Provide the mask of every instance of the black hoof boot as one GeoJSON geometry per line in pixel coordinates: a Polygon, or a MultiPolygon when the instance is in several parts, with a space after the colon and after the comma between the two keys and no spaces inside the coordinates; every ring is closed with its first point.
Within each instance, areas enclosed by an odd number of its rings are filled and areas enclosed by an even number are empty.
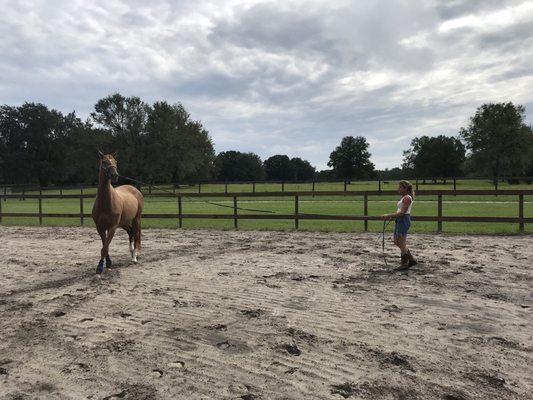
{"type": "Polygon", "coordinates": [[[104,270],[104,260],[100,260],[100,262],[98,264],[96,271],[97,274],[102,274],[104,270]]]}
{"type": "Polygon", "coordinates": [[[106,256],[105,258],[106,264],[106,268],[111,268],[113,264],[109,256],[106,256]]]}

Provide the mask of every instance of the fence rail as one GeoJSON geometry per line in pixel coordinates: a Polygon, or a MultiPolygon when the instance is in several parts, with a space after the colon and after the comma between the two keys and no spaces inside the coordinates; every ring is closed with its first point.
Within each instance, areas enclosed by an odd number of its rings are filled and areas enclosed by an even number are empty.
{"type": "MultiPolygon", "coordinates": [[[[299,229],[299,220],[364,221],[364,230],[368,231],[368,221],[382,220],[380,216],[368,215],[369,196],[378,196],[397,195],[396,191],[379,191],[372,191],[275,192],[202,193],[151,194],[154,197],[177,198],[177,213],[159,213],[143,214],[143,218],[164,219],[174,219],[178,221],[178,227],[182,228],[184,219],[228,219],[234,221],[234,227],[238,229],[238,220],[293,220],[295,229],[299,229]],[[312,196],[318,197],[331,196],[350,196],[363,198],[363,215],[341,215],[301,213],[299,208],[300,198],[312,196]],[[273,213],[269,214],[239,214],[238,197],[294,197],[294,212],[290,214],[273,213]],[[231,198],[233,201],[232,214],[192,214],[183,212],[183,198],[231,198]]],[[[437,232],[443,232],[442,222],[476,222],[499,223],[517,223],[520,232],[524,232],[526,223],[533,223],[533,217],[524,217],[524,196],[533,196],[533,190],[420,190],[416,196],[437,196],[437,216],[412,216],[412,221],[437,222],[437,232]],[[443,196],[458,196],[456,195],[469,196],[490,195],[517,196],[517,217],[488,216],[443,216],[443,196]]],[[[79,218],[82,226],[86,217],[90,218],[92,214],[84,213],[83,200],[96,197],[91,194],[76,194],[56,195],[44,194],[24,195],[24,199],[38,199],[38,209],[36,213],[20,212],[2,212],[2,200],[13,199],[21,199],[23,195],[4,195],[0,193],[0,225],[3,217],[37,217],[41,226],[44,218],[79,218]],[[43,213],[42,201],[47,199],[79,199],[79,213],[43,213]]]]}

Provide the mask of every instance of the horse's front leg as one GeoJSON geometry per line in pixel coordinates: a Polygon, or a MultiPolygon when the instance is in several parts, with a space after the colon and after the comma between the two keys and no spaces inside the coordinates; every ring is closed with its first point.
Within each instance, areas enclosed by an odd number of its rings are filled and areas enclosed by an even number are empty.
{"type": "Polygon", "coordinates": [[[112,262],[109,256],[109,246],[111,242],[116,231],[117,227],[113,227],[108,230],[105,238],[103,241],[103,246],[101,250],[101,258],[97,268],[97,273],[100,274],[104,271],[104,259],[105,261],[105,265],[108,269],[112,266],[112,262]]]}
{"type": "MultiPolygon", "coordinates": [[[[103,250],[103,246],[105,246],[106,240],[106,230],[105,228],[101,228],[97,226],[97,230],[101,238],[102,244],[102,246],[101,255],[103,250]]],[[[96,273],[99,274],[103,273],[104,267],[104,259],[102,255],[101,259],[98,264],[96,273]]]]}

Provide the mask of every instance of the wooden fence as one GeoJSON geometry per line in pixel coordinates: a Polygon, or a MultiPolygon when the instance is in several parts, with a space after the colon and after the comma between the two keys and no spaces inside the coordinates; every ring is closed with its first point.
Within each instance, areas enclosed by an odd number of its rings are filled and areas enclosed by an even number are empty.
{"type": "MultiPolygon", "coordinates": [[[[184,219],[229,219],[234,221],[234,227],[238,229],[238,221],[243,219],[252,220],[293,220],[295,229],[299,229],[299,221],[306,220],[359,221],[364,221],[364,230],[368,231],[368,221],[374,221],[381,220],[380,216],[368,215],[369,196],[397,196],[397,191],[332,191],[314,192],[268,192],[210,193],[198,193],[152,194],[152,197],[176,198],[177,213],[153,214],[143,214],[143,218],[166,219],[176,219],[178,227],[182,228],[184,219]],[[299,209],[299,202],[301,197],[346,196],[363,197],[363,215],[342,215],[301,213],[299,209]],[[290,214],[272,213],[239,213],[238,198],[245,198],[264,197],[292,197],[294,201],[294,212],[290,214]],[[232,213],[224,214],[199,214],[183,213],[183,198],[224,198],[233,200],[232,213]]],[[[533,190],[422,190],[417,193],[417,197],[430,196],[437,196],[437,205],[436,216],[412,216],[412,221],[437,222],[437,232],[442,232],[442,222],[477,222],[500,223],[514,223],[518,224],[519,231],[523,233],[525,224],[533,222],[533,217],[524,217],[524,196],[533,196],[533,190]],[[517,202],[517,217],[488,216],[443,216],[443,196],[467,196],[493,195],[516,196],[517,202]]],[[[82,226],[85,218],[90,218],[91,214],[85,212],[83,199],[95,198],[90,194],[81,194],[49,195],[45,194],[25,195],[25,199],[38,199],[36,213],[18,212],[2,212],[2,199],[21,199],[21,195],[4,195],[0,193],[0,225],[3,217],[31,217],[38,218],[39,224],[43,224],[43,218],[79,218],[82,226]],[[79,199],[79,213],[44,213],[42,205],[44,199],[79,199]]]]}

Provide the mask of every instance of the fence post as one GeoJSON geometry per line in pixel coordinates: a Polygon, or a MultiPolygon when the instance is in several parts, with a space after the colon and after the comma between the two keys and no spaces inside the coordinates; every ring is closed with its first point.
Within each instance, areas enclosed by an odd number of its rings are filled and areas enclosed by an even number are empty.
{"type": "Polygon", "coordinates": [[[151,195],[152,193],[152,184],[149,184],[148,190],[148,194],[151,195]]]}
{"type": "Polygon", "coordinates": [[[439,194],[438,197],[438,216],[439,218],[437,230],[440,234],[442,231],[442,222],[440,219],[442,216],[442,194],[439,194]]]}
{"type": "Polygon", "coordinates": [[[198,183],[198,193],[201,193],[201,183],[198,183]]]}
{"type": "Polygon", "coordinates": [[[381,192],[382,190],[381,184],[381,180],[382,179],[378,178],[378,191],[381,192]]]}
{"type": "Polygon", "coordinates": [[[80,198],[80,218],[81,226],[85,225],[84,224],[84,216],[83,199],[83,195],[81,195],[80,198]]]}
{"type": "Polygon", "coordinates": [[[178,214],[179,224],[179,228],[182,228],[183,223],[182,210],[182,197],[181,192],[178,196],[178,214]]]}
{"type": "Polygon", "coordinates": [[[454,176],[453,181],[453,186],[455,192],[457,189],[456,179],[454,176]]]}
{"type": "Polygon", "coordinates": [[[299,221],[298,217],[299,211],[299,197],[296,193],[295,198],[295,212],[294,210],[295,216],[295,229],[298,230],[299,228],[299,221]]]}
{"type": "Polygon", "coordinates": [[[234,216],[234,228],[237,229],[238,227],[238,220],[237,203],[237,197],[235,196],[233,196],[233,200],[234,216]]]}
{"type": "Polygon", "coordinates": [[[40,195],[38,199],[38,203],[39,215],[38,213],[39,219],[39,225],[42,225],[42,198],[40,195]]]}
{"type": "Polygon", "coordinates": [[[347,190],[347,180],[344,180],[344,192],[348,191],[347,190]]]}
{"type": "Polygon", "coordinates": [[[285,184],[286,183],[282,182],[282,192],[286,191],[284,190],[285,188],[285,184]]]}
{"type": "Polygon", "coordinates": [[[519,226],[519,230],[520,232],[524,232],[524,227],[525,229],[524,222],[524,194],[522,193],[523,194],[519,194],[519,220],[520,218],[519,226]]]}
{"type": "Polygon", "coordinates": [[[312,188],[313,196],[314,198],[315,186],[315,181],[313,180],[312,184],[312,188]]]}
{"type": "MultiPolygon", "coordinates": [[[[4,187],[4,196],[8,195],[7,194],[7,187],[4,187]]],[[[7,197],[4,197],[4,202],[7,201],[7,197]]],[[[13,191],[10,192],[13,193],[13,191]]]]}
{"type": "Polygon", "coordinates": [[[62,200],[63,197],[63,185],[61,185],[60,188],[60,196],[62,200]]]}
{"type": "Polygon", "coordinates": [[[25,198],[25,188],[23,188],[22,191],[22,199],[24,202],[25,198]]]}
{"type": "Polygon", "coordinates": [[[416,178],[416,184],[415,182],[416,189],[417,193],[419,189],[419,185],[418,178],[416,178]]]}
{"type": "MultiPolygon", "coordinates": [[[[0,226],[2,223],[2,199],[0,199],[0,226]]],[[[5,201],[5,198],[4,199],[5,201]]]]}
{"type": "Polygon", "coordinates": [[[256,191],[256,184],[257,183],[253,182],[253,193],[257,192],[256,191]]]}
{"type": "MultiPolygon", "coordinates": [[[[368,216],[368,195],[366,192],[364,195],[364,215],[365,217],[368,216]]],[[[364,231],[368,231],[368,221],[366,218],[364,221],[364,231]]]]}
{"type": "Polygon", "coordinates": [[[228,192],[228,185],[226,181],[225,183],[225,191],[224,191],[226,195],[228,192]]]}

